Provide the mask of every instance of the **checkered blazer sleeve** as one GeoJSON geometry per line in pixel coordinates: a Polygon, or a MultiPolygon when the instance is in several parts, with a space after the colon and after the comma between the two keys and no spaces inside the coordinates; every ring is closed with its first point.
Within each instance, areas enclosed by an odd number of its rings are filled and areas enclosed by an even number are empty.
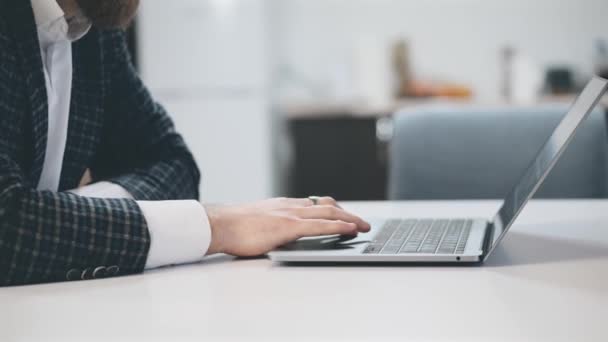
{"type": "Polygon", "coordinates": [[[200,179],[199,171],[191,153],[186,146],[181,136],[176,132],[172,121],[162,106],[155,102],[133,67],[125,42],[124,31],[107,31],[102,34],[102,43],[108,83],[105,87],[108,91],[105,113],[109,116],[96,163],[92,170],[95,181],[107,180],[119,184],[132,194],[136,200],[157,200],[198,199],[199,195],[198,191],[200,179]]]}
{"type": "Polygon", "coordinates": [[[7,38],[5,28],[0,24],[0,286],[7,286],[81,279],[137,273],[144,269],[150,245],[150,237],[143,215],[135,201],[122,199],[117,200],[84,198],[68,193],[45,191],[37,191],[31,181],[27,164],[23,162],[22,147],[24,143],[20,136],[24,122],[21,108],[25,108],[21,75],[15,70],[16,61],[14,41],[7,38]]]}
{"type": "MultiPolygon", "coordinates": [[[[28,186],[24,179],[22,171],[12,158],[3,135],[0,138],[0,286],[17,285],[93,278],[94,272],[103,271],[105,277],[110,269],[113,275],[139,273],[144,269],[150,243],[150,238],[144,218],[136,202],[129,200],[110,200],[85,198],[70,194],[45,191],[37,191],[28,186]]],[[[0,122],[2,131],[14,129],[4,113],[0,113],[4,117],[0,122]]]]}
{"type": "Polygon", "coordinates": [[[66,193],[33,190],[22,183],[21,172],[5,153],[0,154],[0,286],[7,286],[70,280],[91,279],[96,271],[103,271],[105,276],[131,274],[143,272],[150,244],[150,238],[144,218],[136,202],[129,200],[110,200],[86,198],[66,193]],[[106,274],[109,269],[112,273],[106,274]]]}

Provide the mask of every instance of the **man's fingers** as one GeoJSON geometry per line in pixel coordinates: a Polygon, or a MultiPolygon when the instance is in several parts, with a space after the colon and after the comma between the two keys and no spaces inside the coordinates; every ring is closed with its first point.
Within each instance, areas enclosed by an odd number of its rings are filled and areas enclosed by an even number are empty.
{"type": "Polygon", "coordinates": [[[315,200],[308,198],[276,198],[284,204],[289,206],[298,207],[324,206],[331,206],[341,208],[337,201],[331,197],[315,197],[314,196],[315,200]]]}
{"type": "Polygon", "coordinates": [[[318,201],[318,205],[327,205],[336,207],[341,208],[337,201],[331,197],[319,197],[318,201]]]}
{"type": "Polygon", "coordinates": [[[303,219],[319,219],[335,221],[341,221],[349,223],[354,223],[357,227],[359,231],[366,232],[370,230],[370,225],[358,216],[349,213],[339,208],[328,205],[323,206],[315,206],[303,208],[297,208],[293,210],[294,214],[303,219]]]}
{"type": "Polygon", "coordinates": [[[328,197],[321,197],[311,196],[316,199],[306,198],[290,198],[284,199],[290,204],[299,207],[303,207],[320,206],[318,205],[325,206],[332,206],[336,207],[341,208],[335,199],[328,197]]]}
{"type": "Polygon", "coordinates": [[[295,207],[309,207],[313,205],[313,202],[308,198],[283,198],[282,200],[288,205],[295,207]]]}
{"type": "Polygon", "coordinates": [[[308,219],[306,220],[300,220],[296,231],[298,238],[331,235],[356,235],[358,231],[356,224],[342,221],[337,221],[318,219],[308,219]]]}

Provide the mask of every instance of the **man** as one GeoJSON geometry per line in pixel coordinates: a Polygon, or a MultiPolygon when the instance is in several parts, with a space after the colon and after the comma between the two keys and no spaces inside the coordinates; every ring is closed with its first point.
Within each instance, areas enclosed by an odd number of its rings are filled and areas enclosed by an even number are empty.
{"type": "Polygon", "coordinates": [[[261,255],[281,245],[301,237],[334,234],[353,234],[369,230],[369,225],[359,218],[340,209],[332,198],[276,199],[241,206],[202,206],[198,201],[199,173],[191,154],[162,107],[153,101],[131,65],[121,28],[128,24],[138,7],[138,0],[0,0],[0,286],[70,280],[83,280],[139,273],[146,269],[201,260],[206,254],[225,253],[240,256],[261,255]]]}

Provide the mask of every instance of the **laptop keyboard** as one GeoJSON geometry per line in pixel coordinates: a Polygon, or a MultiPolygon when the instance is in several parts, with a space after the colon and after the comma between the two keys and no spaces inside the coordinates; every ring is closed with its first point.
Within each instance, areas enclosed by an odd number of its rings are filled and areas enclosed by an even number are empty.
{"type": "Polygon", "coordinates": [[[402,254],[413,253],[436,254],[463,254],[468,240],[472,224],[472,220],[459,219],[439,219],[435,220],[431,219],[409,219],[401,220],[388,220],[375,237],[362,253],[367,254],[402,254]]]}

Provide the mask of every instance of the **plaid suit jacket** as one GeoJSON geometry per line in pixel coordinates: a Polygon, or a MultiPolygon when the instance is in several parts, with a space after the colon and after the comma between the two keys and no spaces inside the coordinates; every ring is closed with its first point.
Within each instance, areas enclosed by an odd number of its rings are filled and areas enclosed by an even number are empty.
{"type": "Polygon", "coordinates": [[[134,70],[127,51],[123,32],[92,29],[85,37],[73,44],[73,84],[67,143],[58,192],[36,190],[43,163],[47,133],[48,108],[44,76],[36,28],[30,0],[0,0],[0,286],[83,279],[138,273],[144,269],[150,242],[146,221],[135,200],[83,198],[64,191],[77,187],[87,167],[96,181],[106,180],[121,185],[138,200],[198,199],[199,172],[191,154],[162,107],[155,103],[134,70]]]}

